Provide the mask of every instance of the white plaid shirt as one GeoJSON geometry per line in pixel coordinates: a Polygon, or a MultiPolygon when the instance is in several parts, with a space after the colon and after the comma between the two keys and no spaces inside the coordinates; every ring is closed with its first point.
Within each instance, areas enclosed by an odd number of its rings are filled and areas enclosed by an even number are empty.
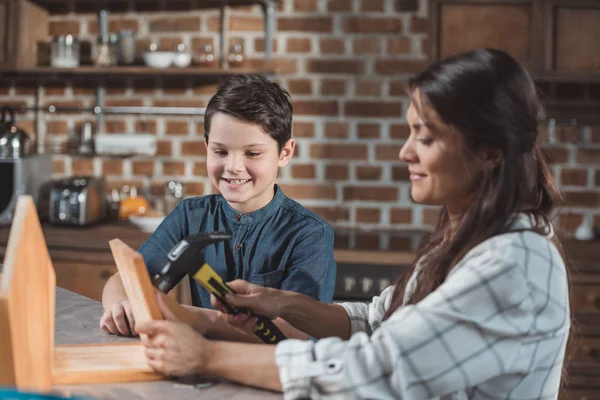
{"type": "MultiPolygon", "coordinates": [[[[417,304],[402,306],[385,322],[383,316],[390,305],[393,287],[389,287],[369,304],[343,303],[351,321],[351,338],[346,341],[333,337],[316,341],[286,340],[277,345],[276,358],[285,398],[355,399],[557,399],[570,320],[567,279],[564,264],[558,251],[548,238],[532,232],[518,232],[496,236],[475,247],[458,263],[441,286],[417,304]]],[[[522,215],[515,227],[530,227],[530,221],[522,215]]],[[[408,284],[414,283],[415,273],[408,284]]]]}

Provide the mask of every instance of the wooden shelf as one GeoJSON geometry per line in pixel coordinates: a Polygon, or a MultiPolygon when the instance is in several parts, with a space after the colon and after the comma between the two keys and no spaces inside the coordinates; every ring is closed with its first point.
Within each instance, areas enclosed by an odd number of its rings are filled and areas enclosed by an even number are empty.
{"type": "Polygon", "coordinates": [[[28,69],[0,70],[0,78],[26,79],[45,80],[54,80],[58,78],[66,78],[70,77],[109,79],[117,77],[122,78],[126,77],[155,78],[167,77],[182,78],[217,78],[240,74],[265,75],[276,73],[271,69],[247,68],[235,68],[227,69],[199,67],[176,68],[176,67],[161,69],[142,66],[126,66],[106,67],[83,66],[76,68],[64,68],[42,67],[28,69]]]}
{"type": "Polygon", "coordinates": [[[219,7],[222,5],[233,6],[237,6],[257,4],[266,4],[271,0],[100,0],[31,0],[35,3],[46,9],[53,14],[59,14],[73,12],[79,13],[92,12],[96,12],[102,9],[106,9],[112,12],[141,11],[145,12],[176,11],[219,7]]]}

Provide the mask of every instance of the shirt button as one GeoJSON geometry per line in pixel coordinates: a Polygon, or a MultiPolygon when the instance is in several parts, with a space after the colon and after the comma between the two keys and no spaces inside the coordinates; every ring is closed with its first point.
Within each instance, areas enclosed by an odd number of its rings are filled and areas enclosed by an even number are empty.
{"type": "Polygon", "coordinates": [[[236,250],[240,251],[242,249],[242,245],[241,243],[237,243],[235,247],[236,247],[236,250]]]}
{"type": "Polygon", "coordinates": [[[239,214],[235,214],[235,218],[238,222],[241,218],[241,215],[239,214]]]}

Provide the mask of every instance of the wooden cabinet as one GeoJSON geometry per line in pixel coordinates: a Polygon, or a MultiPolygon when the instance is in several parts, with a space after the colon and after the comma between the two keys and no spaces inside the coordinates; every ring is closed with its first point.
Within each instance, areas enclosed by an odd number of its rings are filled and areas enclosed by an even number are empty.
{"type": "Polygon", "coordinates": [[[600,2],[596,0],[430,0],[430,6],[432,22],[432,58],[436,60],[460,52],[482,47],[489,47],[503,50],[512,55],[540,79],[565,80],[597,80],[600,74],[600,2]]]}
{"type": "Polygon", "coordinates": [[[464,51],[485,47],[495,48],[506,51],[530,69],[534,69],[538,67],[540,49],[538,44],[541,19],[538,2],[534,0],[433,0],[431,3],[433,59],[440,59],[464,51]]]}
{"type": "Polygon", "coordinates": [[[48,38],[48,12],[42,8],[26,0],[0,0],[0,69],[31,68],[37,66],[38,50],[38,42],[46,42],[48,38]]]}
{"type": "Polygon", "coordinates": [[[600,74],[600,22],[600,2],[588,0],[546,0],[544,4],[544,70],[548,73],[560,76],[578,74],[600,74]]]}

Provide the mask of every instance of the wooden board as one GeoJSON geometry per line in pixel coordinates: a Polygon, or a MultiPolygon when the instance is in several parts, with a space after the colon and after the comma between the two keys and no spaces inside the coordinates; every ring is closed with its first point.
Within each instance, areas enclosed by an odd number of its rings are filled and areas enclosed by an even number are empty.
{"type": "Polygon", "coordinates": [[[164,379],[163,375],[152,370],[147,364],[144,354],[144,346],[140,343],[122,343],[118,344],[100,344],[70,345],[56,346],[54,356],[54,367],[52,373],[52,380],[55,385],[75,384],[113,383],[143,381],[151,381],[164,379]]]}
{"type": "Polygon", "coordinates": [[[0,284],[0,386],[15,386],[21,389],[34,390],[47,390],[51,388],[51,366],[54,344],[55,276],[33,200],[30,196],[20,196],[17,203],[9,237],[0,284]]]}
{"type": "Polygon", "coordinates": [[[162,314],[158,306],[156,294],[160,293],[164,303],[181,321],[193,327],[197,321],[197,317],[191,312],[182,307],[176,300],[171,297],[157,291],[151,283],[147,269],[141,255],[119,239],[112,239],[109,243],[120,276],[128,298],[130,301],[136,322],[151,320],[162,319],[162,314]]]}

